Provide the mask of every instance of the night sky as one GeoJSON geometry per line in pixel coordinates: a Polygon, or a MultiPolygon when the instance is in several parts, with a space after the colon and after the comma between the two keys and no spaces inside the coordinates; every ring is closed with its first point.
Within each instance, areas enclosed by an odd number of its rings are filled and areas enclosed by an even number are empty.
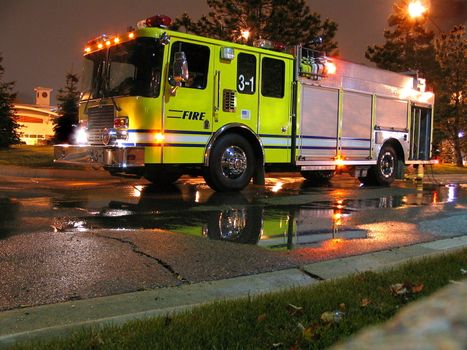
{"type": "MultiPolygon", "coordinates": [[[[34,103],[34,86],[53,87],[53,104],[58,89],[64,85],[65,74],[70,71],[77,73],[81,72],[81,61],[83,49],[88,40],[104,33],[110,34],[124,32],[128,26],[135,25],[138,20],[157,14],[165,14],[173,18],[187,12],[195,19],[209,10],[205,0],[111,0],[106,1],[92,0],[0,0],[0,51],[4,57],[5,81],[16,81],[19,102],[34,103]]],[[[345,59],[361,63],[370,63],[363,57],[367,45],[382,43],[387,18],[392,11],[393,0],[307,0],[311,10],[320,13],[323,18],[329,17],[339,24],[337,39],[341,56],[345,59]]],[[[431,16],[443,30],[447,30],[454,24],[467,23],[467,0],[431,0],[432,4],[431,16]]]]}

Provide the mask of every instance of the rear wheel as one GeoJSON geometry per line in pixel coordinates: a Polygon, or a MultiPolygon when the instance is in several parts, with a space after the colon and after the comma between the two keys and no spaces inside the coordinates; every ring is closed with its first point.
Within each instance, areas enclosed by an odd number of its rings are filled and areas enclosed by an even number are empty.
{"type": "Polygon", "coordinates": [[[398,165],[398,160],[397,155],[393,147],[389,145],[384,145],[381,150],[379,154],[377,164],[369,169],[367,177],[359,179],[365,184],[370,185],[389,186],[395,179],[397,169],[398,165]]]}
{"type": "Polygon", "coordinates": [[[215,190],[220,192],[239,191],[245,188],[249,183],[253,175],[255,161],[252,147],[246,139],[239,135],[235,134],[229,134],[224,136],[216,142],[212,150],[209,160],[209,167],[206,168],[204,176],[206,183],[215,190]]]}

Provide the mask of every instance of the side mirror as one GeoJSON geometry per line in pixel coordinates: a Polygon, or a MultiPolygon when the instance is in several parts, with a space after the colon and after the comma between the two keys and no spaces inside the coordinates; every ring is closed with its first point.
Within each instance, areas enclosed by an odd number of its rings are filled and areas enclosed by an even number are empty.
{"type": "Polygon", "coordinates": [[[173,73],[172,77],[171,77],[169,82],[172,86],[171,93],[175,96],[176,89],[181,86],[184,82],[188,81],[189,77],[188,63],[184,52],[176,52],[174,56],[174,60],[172,69],[173,73]]]}

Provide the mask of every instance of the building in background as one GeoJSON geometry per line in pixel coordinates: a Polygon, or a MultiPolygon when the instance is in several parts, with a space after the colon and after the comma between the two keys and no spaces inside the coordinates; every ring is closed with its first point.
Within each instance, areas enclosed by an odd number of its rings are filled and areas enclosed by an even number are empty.
{"type": "Polygon", "coordinates": [[[50,143],[54,136],[53,125],[54,127],[53,121],[58,115],[56,106],[51,106],[50,104],[52,89],[43,87],[35,88],[36,103],[32,105],[18,103],[14,105],[15,113],[17,117],[17,122],[21,125],[20,132],[20,137],[21,141],[29,145],[38,145],[50,143]]]}

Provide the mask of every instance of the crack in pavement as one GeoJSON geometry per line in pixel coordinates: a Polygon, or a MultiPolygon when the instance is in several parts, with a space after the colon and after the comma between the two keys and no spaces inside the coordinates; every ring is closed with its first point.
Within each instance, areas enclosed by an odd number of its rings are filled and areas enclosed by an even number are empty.
{"type": "Polygon", "coordinates": [[[321,281],[325,281],[325,278],[322,277],[316,274],[312,273],[308,271],[303,267],[299,267],[298,269],[303,273],[306,275],[307,275],[313,279],[315,279],[321,281]]]}
{"type": "Polygon", "coordinates": [[[97,233],[96,236],[103,238],[114,240],[118,241],[118,242],[130,245],[131,249],[137,254],[141,255],[157,262],[161,266],[172,274],[175,278],[183,283],[188,284],[191,282],[185,278],[180,274],[174,270],[170,264],[162,260],[144,252],[140,250],[138,246],[133,242],[129,240],[121,238],[102,235],[97,233]]]}

